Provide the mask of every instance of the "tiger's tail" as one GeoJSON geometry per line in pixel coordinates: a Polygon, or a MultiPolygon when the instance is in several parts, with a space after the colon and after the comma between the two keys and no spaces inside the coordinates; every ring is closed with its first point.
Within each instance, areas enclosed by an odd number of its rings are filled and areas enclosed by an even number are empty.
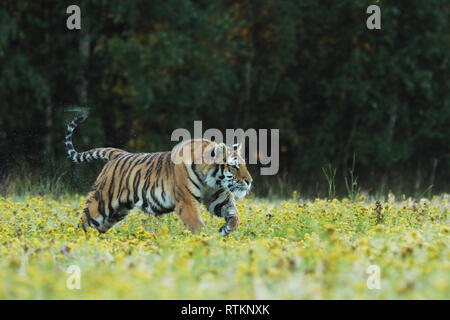
{"type": "Polygon", "coordinates": [[[97,148],[93,149],[83,152],[77,152],[74,148],[72,142],[72,135],[74,130],[80,123],[87,118],[84,116],[78,116],[71,121],[67,128],[65,139],[65,143],[67,152],[71,160],[77,163],[84,162],[88,162],[99,159],[108,161],[114,159],[120,155],[127,152],[126,151],[119,149],[107,147],[108,148],[97,148]]]}

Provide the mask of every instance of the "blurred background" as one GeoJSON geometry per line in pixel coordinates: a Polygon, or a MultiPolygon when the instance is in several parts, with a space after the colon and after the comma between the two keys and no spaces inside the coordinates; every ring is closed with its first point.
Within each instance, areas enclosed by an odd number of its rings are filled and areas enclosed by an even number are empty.
{"type": "Polygon", "coordinates": [[[378,1],[339,0],[259,0],[147,1],[139,0],[43,1],[1,0],[0,6],[0,194],[87,192],[103,163],[76,165],[67,160],[64,143],[65,127],[78,112],[70,111],[75,106],[89,107],[90,116],[74,133],[74,147],[80,151],[101,146],[113,146],[135,152],[167,151],[176,143],[169,141],[172,130],[179,128],[193,129],[193,120],[203,120],[203,130],[210,128],[280,128],[280,170],[278,175],[260,177],[257,165],[249,166],[255,179],[254,195],[265,197],[282,197],[291,195],[293,190],[306,197],[323,197],[329,195],[329,185],[324,172],[335,176],[336,195],[347,195],[346,180],[351,181],[351,170],[361,190],[380,197],[390,192],[422,197],[449,191],[450,129],[449,59],[450,53],[449,2],[440,0],[378,1]],[[373,3],[381,7],[381,30],[368,30],[366,8],[373,3]],[[68,30],[66,7],[76,3],[81,9],[81,30],[68,30]]]}

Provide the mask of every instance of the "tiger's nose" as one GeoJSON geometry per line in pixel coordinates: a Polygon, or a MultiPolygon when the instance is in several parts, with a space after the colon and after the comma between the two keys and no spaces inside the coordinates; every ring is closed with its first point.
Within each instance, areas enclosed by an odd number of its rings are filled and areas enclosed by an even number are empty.
{"type": "Polygon", "coordinates": [[[244,179],[244,181],[248,186],[252,183],[252,179],[251,178],[249,179],[245,178],[247,179],[244,179]]]}

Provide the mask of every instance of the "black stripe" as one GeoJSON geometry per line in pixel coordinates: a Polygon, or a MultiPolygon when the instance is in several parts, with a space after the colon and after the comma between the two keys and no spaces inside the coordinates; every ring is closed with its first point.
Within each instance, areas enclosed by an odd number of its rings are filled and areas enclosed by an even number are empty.
{"type": "Polygon", "coordinates": [[[201,190],[199,186],[195,183],[189,175],[188,174],[188,178],[195,187],[200,191],[201,190]]]}
{"type": "Polygon", "coordinates": [[[163,159],[162,154],[159,154],[159,155],[156,168],[157,170],[157,176],[159,177],[162,167],[162,161],[163,159]]]}
{"type": "Polygon", "coordinates": [[[156,214],[154,215],[160,215],[171,212],[175,209],[173,207],[171,208],[167,208],[157,209],[152,207],[152,211],[156,214]]]}
{"type": "Polygon", "coordinates": [[[129,158],[136,156],[132,154],[124,161],[119,172],[121,173],[121,178],[119,182],[119,188],[120,190],[118,196],[118,200],[120,204],[121,197],[123,192],[125,188],[128,189],[128,185],[127,183],[124,187],[123,182],[123,180],[125,177],[132,163],[132,161],[126,161],[131,159],[129,158]],[[126,171],[122,173],[123,168],[126,163],[129,163],[127,169],[124,170],[126,171]]]}
{"type": "Polygon", "coordinates": [[[219,165],[216,165],[214,172],[212,174],[213,177],[216,177],[216,175],[219,169],[219,165]]]}
{"type": "Polygon", "coordinates": [[[169,170],[168,166],[170,165],[170,159],[168,159],[170,156],[170,152],[167,152],[164,157],[165,161],[164,164],[165,162],[165,175],[167,180],[169,177],[169,170]]]}
{"type": "Polygon", "coordinates": [[[102,197],[100,197],[99,201],[98,210],[100,214],[101,214],[104,219],[106,219],[105,209],[105,205],[104,201],[102,197]]]}
{"type": "Polygon", "coordinates": [[[91,222],[96,226],[94,227],[99,227],[99,223],[90,216],[90,213],[88,208],[85,208],[84,210],[84,214],[86,215],[88,222],[89,225],[91,222]]]}
{"type": "Polygon", "coordinates": [[[190,189],[186,186],[185,185],[186,188],[192,196],[193,197],[198,201],[196,202],[200,202],[201,199],[192,193],[190,189]]]}
{"type": "Polygon", "coordinates": [[[109,215],[113,214],[114,210],[112,206],[113,192],[115,176],[115,173],[119,164],[123,159],[118,159],[120,160],[117,160],[112,173],[111,178],[110,184],[108,190],[108,197],[109,197],[108,201],[108,205],[109,215]]]}
{"type": "Polygon", "coordinates": [[[133,181],[133,192],[134,196],[133,199],[134,203],[137,203],[138,201],[138,188],[140,180],[141,174],[141,169],[139,169],[136,173],[136,174],[133,181]]]}
{"type": "Polygon", "coordinates": [[[214,209],[214,214],[217,216],[221,217],[221,211],[224,205],[228,203],[229,199],[229,196],[227,196],[227,198],[222,202],[216,205],[214,209]]]}
{"type": "Polygon", "coordinates": [[[164,202],[166,201],[165,196],[164,184],[164,180],[162,180],[162,184],[161,189],[162,189],[161,194],[161,196],[164,202]]]}
{"type": "Polygon", "coordinates": [[[184,194],[180,187],[181,186],[175,185],[175,191],[176,201],[181,201],[181,202],[185,201],[184,194]]]}
{"type": "Polygon", "coordinates": [[[142,189],[143,207],[144,211],[146,211],[145,208],[148,207],[149,204],[148,203],[147,196],[146,196],[148,189],[149,186],[151,181],[150,176],[150,171],[151,173],[150,169],[146,174],[144,180],[145,181],[142,189]]]}
{"type": "Polygon", "coordinates": [[[155,192],[155,185],[153,185],[150,191],[150,194],[153,201],[157,206],[161,208],[165,208],[161,203],[156,197],[155,192]]]}
{"type": "Polygon", "coordinates": [[[195,163],[192,163],[191,166],[191,168],[196,176],[199,182],[203,185],[203,181],[200,178],[200,177],[195,168],[196,168],[196,167],[195,163]]]}
{"type": "Polygon", "coordinates": [[[159,153],[157,162],[156,163],[156,168],[155,183],[156,187],[158,187],[160,178],[160,175],[162,167],[162,159],[163,161],[162,153],[159,153]]]}
{"type": "Polygon", "coordinates": [[[136,163],[136,165],[140,165],[141,164],[147,159],[148,155],[143,157],[140,160],[139,157],[146,154],[139,153],[137,154],[135,154],[137,159],[139,159],[136,163]]]}
{"type": "MultiPolygon", "coordinates": [[[[100,183],[98,191],[99,190],[103,190],[105,186],[106,182],[106,178],[103,178],[101,183],[100,183]]],[[[104,174],[101,176],[104,177],[104,174]]]]}
{"type": "Polygon", "coordinates": [[[126,180],[125,184],[128,192],[127,197],[127,202],[131,202],[131,200],[129,198],[130,195],[132,191],[130,187],[129,189],[129,180],[133,171],[133,170],[135,167],[135,162],[137,158],[130,160],[130,164],[129,166],[124,173],[124,176],[126,176],[126,180]]]}
{"type": "Polygon", "coordinates": [[[128,163],[128,160],[136,155],[132,154],[128,154],[130,155],[126,155],[121,159],[119,160],[124,162],[120,165],[119,173],[122,174],[123,169],[126,163],[128,163]]]}
{"type": "Polygon", "coordinates": [[[145,161],[146,157],[141,157],[144,155],[141,153],[137,153],[135,154],[131,154],[135,157],[134,161],[136,161],[135,165],[139,165],[143,163],[145,161]]]}
{"type": "Polygon", "coordinates": [[[154,163],[152,162],[153,160],[157,155],[156,153],[152,153],[150,154],[145,158],[148,159],[145,164],[145,166],[148,166],[154,163]]]}
{"type": "Polygon", "coordinates": [[[188,169],[187,169],[185,165],[186,174],[188,177],[188,178],[193,185],[200,191],[201,190],[197,183],[190,177],[188,169]]]}
{"type": "Polygon", "coordinates": [[[219,197],[225,190],[224,189],[220,189],[214,193],[211,198],[211,201],[210,202],[212,203],[216,201],[219,197]]]}
{"type": "Polygon", "coordinates": [[[108,148],[104,148],[106,149],[101,149],[99,153],[99,155],[102,157],[100,158],[107,159],[106,154],[107,151],[108,153],[108,148]]]}
{"type": "Polygon", "coordinates": [[[152,154],[151,158],[147,161],[146,165],[148,166],[147,171],[145,176],[145,180],[149,179],[152,172],[153,172],[153,168],[155,164],[155,161],[152,161],[156,158],[154,157],[158,154],[152,154]]]}

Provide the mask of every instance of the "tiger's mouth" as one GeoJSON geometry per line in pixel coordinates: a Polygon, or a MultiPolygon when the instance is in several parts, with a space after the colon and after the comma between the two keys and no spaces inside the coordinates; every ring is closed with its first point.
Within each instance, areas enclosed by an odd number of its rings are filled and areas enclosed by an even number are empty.
{"type": "Polygon", "coordinates": [[[240,199],[245,197],[246,196],[250,193],[251,185],[252,184],[241,183],[243,184],[235,184],[232,188],[231,186],[230,190],[236,197],[240,199]]]}

